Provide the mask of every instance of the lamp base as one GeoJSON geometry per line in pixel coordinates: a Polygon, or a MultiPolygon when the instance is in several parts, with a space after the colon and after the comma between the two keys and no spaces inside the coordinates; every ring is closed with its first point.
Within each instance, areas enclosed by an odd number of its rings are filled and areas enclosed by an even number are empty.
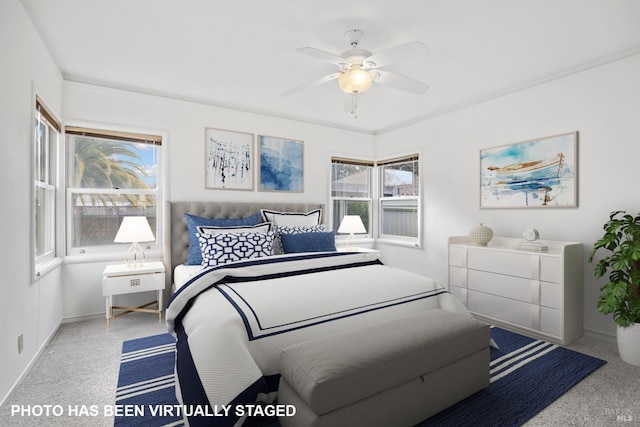
{"type": "Polygon", "coordinates": [[[347,249],[354,249],[356,248],[355,241],[356,239],[354,233],[350,233],[346,240],[347,244],[347,249]]]}
{"type": "Polygon", "coordinates": [[[146,260],[146,257],[143,249],[139,246],[137,242],[134,242],[125,254],[125,262],[127,266],[132,267],[143,267],[146,260]]]}

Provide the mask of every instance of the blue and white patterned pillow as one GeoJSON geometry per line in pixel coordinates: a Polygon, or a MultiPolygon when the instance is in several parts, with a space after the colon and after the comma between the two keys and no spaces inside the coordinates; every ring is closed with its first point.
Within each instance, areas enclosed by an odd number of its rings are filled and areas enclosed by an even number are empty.
{"type": "Polygon", "coordinates": [[[325,232],[327,227],[326,224],[321,224],[313,226],[280,226],[276,224],[275,227],[275,232],[276,232],[273,243],[274,254],[283,254],[284,252],[280,236],[282,234],[295,234],[315,232],[325,232]]]}
{"type": "Polygon", "coordinates": [[[197,227],[202,226],[228,227],[235,226],[252,226],[260,223],[262,217],[260,213],[244,218],[207,218],[185,213],[184,217],[187,223],[189,239],[189,246],[188,257],[185,265],[201,265],[201,253],[198,240],[195,234],[198,232],[197,227]]]}
{"type": "Polygon", "coordinates": [[[273,255],[273,242],[274,232],[271,231],[266,233],[245,233],[197,234],[198,239],[202,254],[202,267],[214,266],[240,260],[250,259],[273,255]]]}

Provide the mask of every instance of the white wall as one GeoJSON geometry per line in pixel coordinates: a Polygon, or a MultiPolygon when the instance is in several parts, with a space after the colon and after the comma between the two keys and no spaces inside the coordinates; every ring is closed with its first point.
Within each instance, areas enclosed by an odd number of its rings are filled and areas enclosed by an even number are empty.
{"type": "Polygon", "coordinates": [[[585,252],[584,277],[584,328],[608,334],[615,334],[615,326],[610,316],[601,315],[595,308],[600,286],[605,282],[593,280],[593,267],[585,260],[595,241],[601,236],[602,226],[611,210],[640,211],[637,171],[640,154],[640,56],[635,56],[444,115],[378,136],[376,142],[377,156],[383,157],[400,152],[421,151],[424,198],[424,249],[393,248],[381,244],[387,262],[434,277],[443,283],[447,283],[447,238],[452,235],[465,235],[471,227],[481,222],[491,227],[498,236],[519,237],[525,228],[533,227],[539,230],[542,239],[584,242],[585,252]],[[557,209],[479,209],[479,153],[480,149],[579,130],[578,159],[579,208],[557,209]]]}
{"type": "Polygon", "coordinates": [[[0,224],[0,271],[2,278],[0,285],[0,401],[3,400],[62,320],[62,292],[59,267],[32,284],[31,262],[33,250],[31,242],[32,182],[31,174],[32,164],[34,90],[42,97],[54,114],[61,114],[62,79],[43,44],[18,0],[1,0],[0,5],[0,56],[2,63],[0,67],[0,155],[0,180],[3,184],[2,199],[2,214],[0,224]],[[22,334],[24,338],[24,351],[18,355],[17,337],[22,334]]]}
{"type": "MultiPolygon", "coordinates": [[[[375,139],[373,135],[343,130],[188,102],[71,82],[64,82],[63,115],[66,125],[80,124],[161,133],[166,137],[163,143],[163,156],[166,163],[166,200],[177,201],[258,201],[320,203],[328,204],[330,177],[330,156],[336,155],[372,158],[375,139]],[[206,127],[218,128],[294,139],[304,141],[304,193],[258,192],[256,184],[253,191],[237,191],[204,189],[204,135],[206,127]]],[[[64,317],[74,317],[104,312],[104,300],[101,294],[101,275],[105,262],[82,262],[81,257],[74,257],[73,261],[67,260],[64,265],[65,301],[64,317]]]]}

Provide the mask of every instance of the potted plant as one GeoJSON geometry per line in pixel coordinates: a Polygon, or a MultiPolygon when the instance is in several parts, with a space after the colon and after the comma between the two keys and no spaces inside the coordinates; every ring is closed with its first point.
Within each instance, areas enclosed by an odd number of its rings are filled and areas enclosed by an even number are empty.
{"type": "Polygon", "coordinates": [[[608,282],[601,289],[601,293],[597,305],[598,311],[604,314],[613,314],[613,318],[617,326],[617,339],[619,352],[623,360],[628,363],[640,366],[640,213],[635,217],[623,211],[615,211],[610,214],[609,220],[604,224],[604,236],[595,243],[588,259],[588,263],[593,263],[594,256],[600,249],[607,251],[605,257],[596,262],[594,276],[598,279],[608,274],[608,282]]]}

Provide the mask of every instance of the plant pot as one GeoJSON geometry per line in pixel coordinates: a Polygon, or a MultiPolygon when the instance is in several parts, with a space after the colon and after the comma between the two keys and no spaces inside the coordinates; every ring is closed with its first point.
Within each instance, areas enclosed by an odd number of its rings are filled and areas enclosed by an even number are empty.
{"type": "Polygon", "coordinates": [[[628,363],[636,366],[640,366],[640,323],[634,323],[632,326],[626,327],[617,326],[617,339],[618,349],[622,360],[628,363]]]}

